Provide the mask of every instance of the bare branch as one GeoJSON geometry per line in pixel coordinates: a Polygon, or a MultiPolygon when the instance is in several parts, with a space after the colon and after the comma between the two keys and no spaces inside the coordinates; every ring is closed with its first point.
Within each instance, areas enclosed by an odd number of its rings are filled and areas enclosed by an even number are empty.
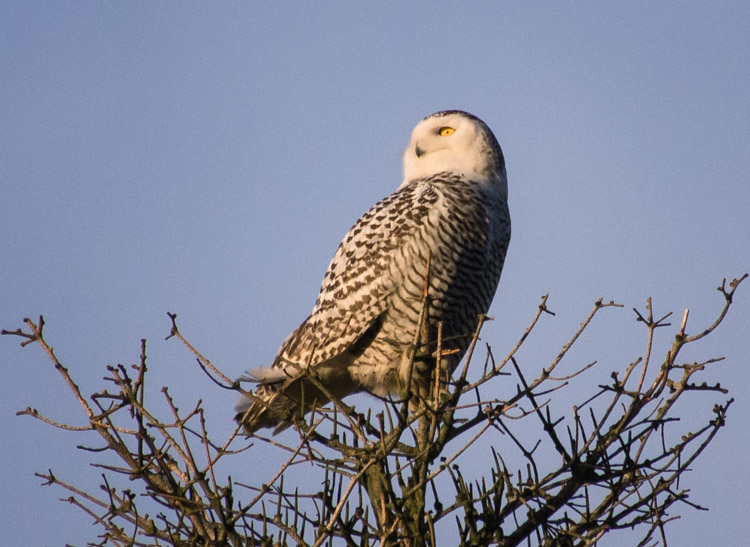
{"type": "MultiPolygon", "coordinates": [[[[61,481],[50,472],[37,475],[67,492],[63,500],[83,510],[102,531],[99,545],[307,545],[399,545],[422,547],[444,545],[593,545],[605,535],[628,529],[639,530],[640,545],[667,545],[669,523],[680,517],[676,510],[704,510],[684,485],[687,472],[725,424],[732,401],[716,400],[710,416],[701,417],[698,405],[682,404],[698,396],[721,397],[729,391],[716,381],[705,382],[700,375],[723,358],[714,357],[688,363],[677,361],[682,348],[706,338],[722,323],[745,276],[718,286],[725,302],[714,321],[698,334],[688,335],[689,309],[671,336],[665,333],[670,312],[656,319],[650,297],[643,312],[634,309],[638,323],[646,326],[645,346],[603,385],[588,385],[585,373],[598,363],[577,364],[569,374],[552,376],[602,308],[623,306],[600,299],[551,361],[533,374],[519,364],[518,352],[529,340],[542,315],[553,317],[544,295],[529,324],[502,361],[496,363],[489,346],[482,366],[472,365],[483,323],[492,318],[480,317],[464,360],[453,381],[443,365],[446,361],[442,325],[428,326],[430,303],[428,263],[420,312],[420,324],[402,364],[409,377],[398,400],[381,398],[382,410],[358,410],[333,395],[312,366],[299,366],[300,375],[333,402],[291,422],[297,437],[268,437],[255,432],[250,443],[243,439],[239,424],[223,439],[211,439],[211,419],[199,399],[181,411],[167,386],[161,389],[166,408],[161,414],[146,396],[147,363],[145,339],[140,342],[140,361],[134,366],[107,366],[106,387],[86,398],[43,336],[44,320],[25,320],[26,328],[1,333],[22,338],[21,346],[38,343],[83,409],[87,425],[72,425],[48,418],[30,406],[19,412],[66,431],[95,431],[102,446],[78,446],[103,473],[97,496],[61,481]],[[268,481],[259,484],[252,473],[238,481],[220,476],[227,457],[278,462],[268,481]],[[416,361],[433,376],[430,385],[417,389],[410,383],[416,361]],[[574,385],[579,403],[561,409],[559,392],[574,385]],[[442,538],[453,519],[456,537],[442,538]],[[552,446],[558,462],[542,456],[552,446]],[[470,365],[480,378],[467,382],[470,365]]],[[[183,337],[173,315],[171,332],[193,355],[212,386],[245,393],[183,337]]]]}

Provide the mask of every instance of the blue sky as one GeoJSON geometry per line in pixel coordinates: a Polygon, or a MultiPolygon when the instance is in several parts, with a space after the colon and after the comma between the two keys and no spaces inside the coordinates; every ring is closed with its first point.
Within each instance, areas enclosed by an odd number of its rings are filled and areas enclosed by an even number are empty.
{"type": "MultiPolygon", "coordinates": [[[[607,310],[580,350],[580,360],[600,359],[605,376],[642,353],[643,334],[631,310],[651,296],[658,311],[691,311],[688,332],[698,332],[717,314],[722,303],[715,286],[750,269],[748,174],[750,170],[750,3],[688,3],[544,2],[398,3],[365,7],[346,2],[306,3],[3,2],[0,6],[0,230],[0,327],[15,330],[26,316],[45,315],[48,338],[87,393],[100,387],[106,364],[136,362],[141,338],[148,338],[153,390],[165,384],[187,404],[203,397],[217,431],[230,428],[233,400],[206,382],[186,351],[168,335],[168,311],[178,313],[181,328],[194,344],[230,375],[270,361],[284,336],[310,312],[326,266],[343,234],[362,212],[401,183],[401,152],[415,123],[434,111],[455,107],[477,114],[492,127],[506,154],[514,237],[484,338],[501,354],[519,337],[544,293],[555,313],[525,359],[532,370],[550,360],[599,296],[624,304],[623,310],[607,310]]],[[[95,533],[86,516],[57,500],[64,492],[41,488],[32,473],[49,469],[84,486],[96,484],[97,473],[74,446],[82,441],[14,413],[29,405],[60,419],[83,423],[75,403],[41,350],[0,338],[2,465],[6,473],[2,543],[35,545],[82,544],[95,533]]],[[[669,529],[675,545],[742,544],[750,476],[739,459],[750,451],[749,367],[750,285],[742,287],[723,328],[686,358],[727,357],[704,377],[721,383],[737,398],[726,427],[686,479],[695,501],[712,508],[710,512],[686,511],[669,529]]]]}

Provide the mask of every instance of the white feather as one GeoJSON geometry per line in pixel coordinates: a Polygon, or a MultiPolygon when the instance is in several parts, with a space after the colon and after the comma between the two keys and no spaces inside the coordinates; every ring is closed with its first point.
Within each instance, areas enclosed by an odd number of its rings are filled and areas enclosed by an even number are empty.
{"type": "Polygon", "coordinates": [[[289,374],[284,369],[267,366],[261,366],[247,371],[240,379],[242,381],[246,381],[254,383],[273,383],[283,381],[289,378],[289,374]]]}

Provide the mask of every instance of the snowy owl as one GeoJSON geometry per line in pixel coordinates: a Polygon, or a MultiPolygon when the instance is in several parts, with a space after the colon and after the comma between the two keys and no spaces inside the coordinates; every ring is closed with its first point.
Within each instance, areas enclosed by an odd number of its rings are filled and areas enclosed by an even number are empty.
{"type": "Polygon", "coordinates": [[[240,379],[258,384],[250,397],[242,396],[236,406],[236,418],[248,434],[270,426],[282,431],[298,416],[329,402],[329,395],[339,398],[362,391],[382,396],[404,393],[406,379],[411,378],[414,393],[426,387],[435,364],[437,324],[442,321],[442,362],[448,374],[453,372],[465,352],[478,323],[478,316],[487,312],[499,282],[510,237],[506,171],[503,153],[492,131],[481,119],[460,110],[433,113],[415,126],[403,158],[404,180],[397,190],[373,206],[350,229],[336,251],[325,274],[317,301],[309,317],[284,340],[271,366],[256,368],[240,379]],[[425,345],[419,359],[403,358],[413,345],[424,298],[426,278],[429,298],[420,344],[425,345]]]}

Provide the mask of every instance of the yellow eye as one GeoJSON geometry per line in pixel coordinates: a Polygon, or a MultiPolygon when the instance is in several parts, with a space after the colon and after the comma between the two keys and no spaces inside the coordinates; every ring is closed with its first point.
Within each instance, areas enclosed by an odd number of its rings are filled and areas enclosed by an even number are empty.
{"type": "Polygon", "coordinates": [[[453,134],[455,131],[455,129],[451,127],[443,127],[439,129],[439,135],[442,136],[447,136],[453,134]]]}

